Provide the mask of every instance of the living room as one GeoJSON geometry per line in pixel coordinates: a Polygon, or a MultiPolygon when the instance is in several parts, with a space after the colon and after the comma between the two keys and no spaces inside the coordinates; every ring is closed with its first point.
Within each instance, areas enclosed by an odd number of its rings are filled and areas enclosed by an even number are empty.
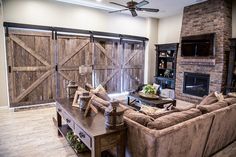
{"type": "Polygon", "coordinates": [[[180,0],[174,2],[170,0],[146,0],[142,1],[98,0],[0,0],[0,20],[2,24],[0,28],[0,92],[0,116],[2,120],[0,136],[0,156],[7,157],[22,156],[26,157],[37,156],[137,156],[158,157],[205,156],[223,157],[236,156],[236,100],[235,96],[236,88],[235,60],[236,42],[236,0],[180,0]]]}

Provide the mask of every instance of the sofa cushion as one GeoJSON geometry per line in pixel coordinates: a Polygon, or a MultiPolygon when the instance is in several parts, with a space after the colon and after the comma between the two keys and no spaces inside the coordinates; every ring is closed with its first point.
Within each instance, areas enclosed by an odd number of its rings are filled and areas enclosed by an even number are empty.
{"type": "Polygon", "coordinates": [[[236,104],[234,104],[229,106],[212,112],[215,115],[214,118],[208,138],[205,148],[205,153],[204,151],[203,157],[207,157],[211,156],[220,150],[226,147],[227,146],[236,139],[236,114],[236,104]]]}
{"type": "Polygon", "coordinates": [[[133,109],[129,109],[124,112],[124,116],[125,116],[130,119],[144,126],[147,126],[148,123],[153,121],[154,119],[151,117],[142,113],[135,111],[133,109]]]}
{"type": "Polygon", "coordinates": [[[162,109],[154,107],[143,105],[142,105],[140,110],[139,111],[139,112],[144,113],[144,114],[149,116],[155,119],[160,117],[163,116],[170,114],[174,112],[175,112],[179,111],[175,109],[171,110],[162,109]]]}
{"type": "Polygon", "coordinates": [[[105,89],[102,85],[98,85],[96,89],[90,91],[93,93],[97,96],[103,99],[103,100],[110,101],[110,98],[107,93],[105,89]]]}
{"type": "Polygon", "coordinates": [[[218,101],[217,97],[216,97],[214,92],[211,93],[207,96],[204,98],[203,99],[199,105],[209,105],[217,102],[218,101]]]}
{"type": "Polygon", "coordinates": [[[199,109],[203,114],[211,112],[215,110],[217,110],[224,107],[228,106],[228,104],[224,101],[220,101],[213,104],[209,105],[199,105],[198,104],[197,109],[199,109]]]}
{"type": "Polygon", "coordinates": [[[178,112],[173,113],[156,119],[155,121],[151,122],[148,123],[147,127],[151,129],[155,129],[160,130],[177,124],[190,119],[201,115],[201,111],[199,109],[193,108],[191,109],[186,111],[178,112]]]}
{"type": "Polygon", "coordinates": [[[236,102],[236,98],[234,97],[227,97],[229,98],[225,98],[224,101],[229,105],[235,104],[236,102]]]}

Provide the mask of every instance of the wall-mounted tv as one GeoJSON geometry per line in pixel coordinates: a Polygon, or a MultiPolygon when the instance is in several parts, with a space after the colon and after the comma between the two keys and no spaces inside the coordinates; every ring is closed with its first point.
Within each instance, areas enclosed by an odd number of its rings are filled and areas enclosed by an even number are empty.
{"type": "Polygon", "coordinates": [[[210,33],[212,34],[206,34],[191,36],[182,37],[181,46],[181,55],[184,57],[188,57],[192,56],[199,57],[203,57],[214,56],[215,52],[215,33],[210,33]]]}

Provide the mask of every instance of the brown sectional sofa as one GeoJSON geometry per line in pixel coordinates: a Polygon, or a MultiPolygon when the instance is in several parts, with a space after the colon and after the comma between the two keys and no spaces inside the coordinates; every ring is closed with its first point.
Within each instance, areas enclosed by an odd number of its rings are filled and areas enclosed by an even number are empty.
{"type": "MultiPolygon", "coordinates": [[[[148,122],[153,118],[146,115],[140,119],[140,114],[133,118],[133,111],[128,111],[123,115],[127,115],[124,117],[127,127],[127,134],[126,157],[208,157],[214,154],[236,140],[236,98],[226,97],[223,103],[222,101],[218,102],[217,98],[211,93],[199,104],[195,110],[199,109],[203,115],[198,114],[198,111],[194,112],[195,116],[193,115],[187,115],[186,117],[175,112],[171,113],[177,118],[183,116],[182,118],[186,120],[177,124],[160,130],[152,129],[148,128],[148,123],[153,123],[154,121],[148,122]],[[192,118],[192,116],[196,118],[192,118]],[[139,120],[135,119],[138,118],[139,120]]],[[[91,102],[96,106],[104,110],[106,105],[99,101],[95,103],[95,100],[91,102]]],[[[169,117],[165,119],[167,122],[174,117],[169,117]]],[[[180,111],[185,114],[189,111],[180,111]]],[[[88,88],[88,92],[89,90],[92,88],[88,88]]]]}
{"type": "Polygon", "coordinates": [[[128,128],[127,135],[127,145],[126,156],[129,157],[207,157],[212,155],[225,147],[236,139],[236,104],[228,106],[211,112],[183,122],[161,130],[150,129],[126,117],[125,118],[126,123],[128,128]]]}

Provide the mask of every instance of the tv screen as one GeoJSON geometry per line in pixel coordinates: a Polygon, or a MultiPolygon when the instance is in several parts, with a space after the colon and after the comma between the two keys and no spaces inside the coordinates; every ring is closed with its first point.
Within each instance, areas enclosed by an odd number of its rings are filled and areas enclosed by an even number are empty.
{"type": "Polygon", "coordinates": [[[207,34],[192,36],[182,37],[181,54],[183,56],[187,56],[185,57],[192,56],[196,56],[202,57],[213,56],[214,54],[214,42],[215,34],[213,33],[209,34],[207,34]]]}
{"type": "Polygon", "coordinates": [[[195,46],[197,45],[190,43],[183,43],[181,48],[182,50],[182,56],[195,56],[195,46]]]}
{"type": "Polygon", "coordinates": [[[196,56],[211,56],[212,54],[210,50],[210,44],[208,43],[200,43],[198,44],[197,45],[197,49],[196,56]]]}

